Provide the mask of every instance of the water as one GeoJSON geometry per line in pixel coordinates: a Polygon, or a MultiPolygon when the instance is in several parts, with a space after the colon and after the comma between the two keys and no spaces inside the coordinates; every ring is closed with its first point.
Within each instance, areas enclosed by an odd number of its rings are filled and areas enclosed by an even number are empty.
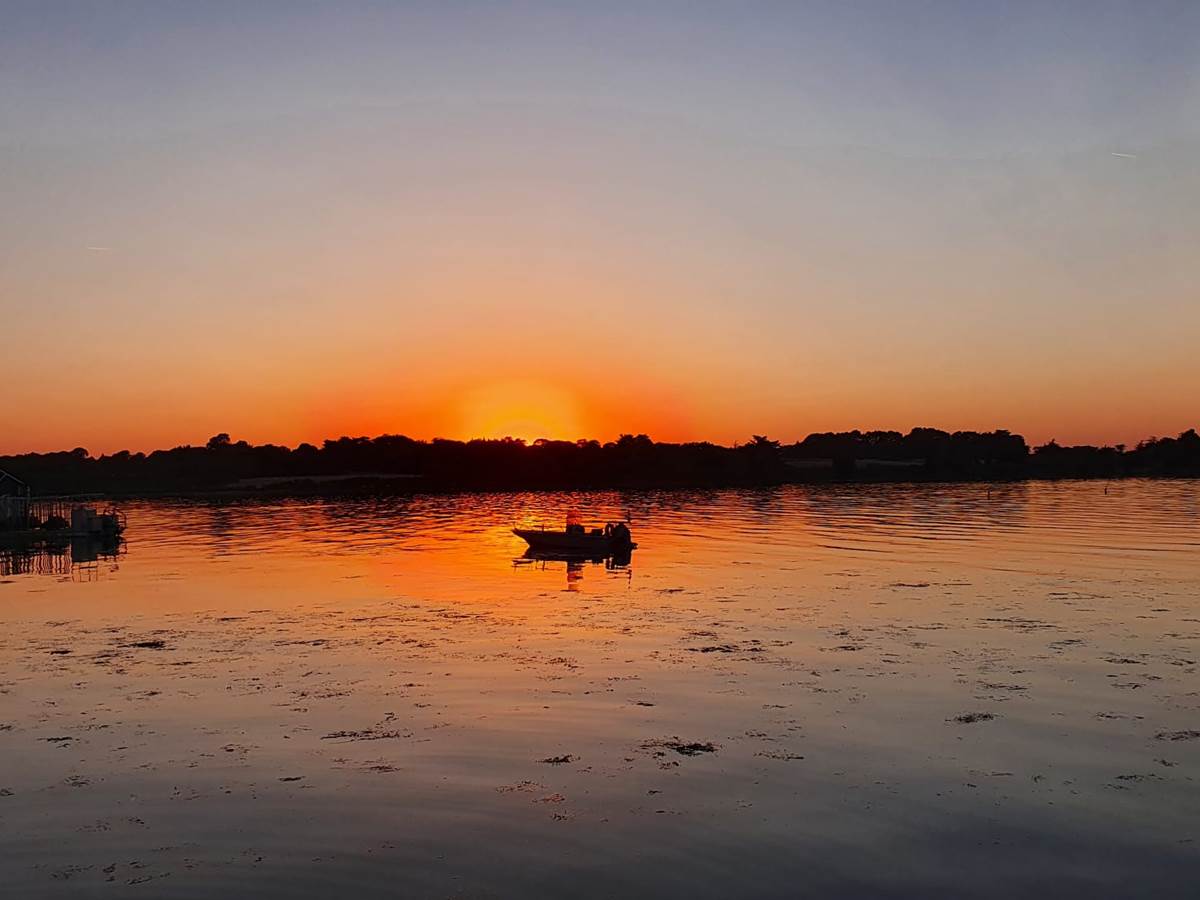
{"type": "Polygon", "coordinates": [[[1193,896],[1200,858],[1200,485],[1185,480],[932,486],[834,487],[718,492],[487,495],[356,502],[129,503],[127,544],[116,557],[86,550],[0,559],[0,881],[14,897],[580,896],[823,897],[1193,896]],[[524,562],[512,525],[560,521],[572,507],[596,522],[629,515],[640,546],[629,567],[524,562]]]}

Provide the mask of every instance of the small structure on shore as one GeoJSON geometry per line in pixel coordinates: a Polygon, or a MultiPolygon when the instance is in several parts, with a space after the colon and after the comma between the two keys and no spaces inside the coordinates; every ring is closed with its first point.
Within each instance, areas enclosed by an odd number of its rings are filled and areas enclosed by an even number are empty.
{"type": "Polygon", "coordinates": [[[28,484],[7,472],[0,470],[0,534],[12,536],[40,536],[54,534],[66,534],[74,536],[90,536],[119,535],[125,528],[124,516],[114,508],[100,509],[74,498],[60,497],[34,497],[28,484]]]}
{"type": "Polygon", "coordinates": [[[31,491],[27,484],[4,470],[0,469],[0,532],[22,530],[27,528],[30,519],[31,491]]]}

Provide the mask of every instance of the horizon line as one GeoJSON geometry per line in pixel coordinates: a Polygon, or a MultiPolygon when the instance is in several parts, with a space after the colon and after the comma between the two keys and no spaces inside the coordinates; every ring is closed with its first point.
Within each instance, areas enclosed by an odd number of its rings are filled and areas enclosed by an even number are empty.
{"type": "Polygon", "coordinates": [[[882,435],[889,434],[910,437],[916,432],[925,431],[951,436],[960,434],[993,435],[1003,434],[1019,439],[1032,450],[1053,445],[1065,447],[1085,447],[1119,449],[1168,438],[1175,439],[1197,431],[1196,425],[1177,432],[1146,436],[1133,444],[1119,441],[1096,444],[1059,443],[1054,437],[1034,445],[1021,433],[1005,428],[994,428],[989,430],[963,429],[952,430],[930,426],[913,426],[906,431],[885,428],[813,431],[791,442],[771,439],[768,435],[751,434],[748,440],[727,443],[706,439],[672,441],[655,439],[645,432],[622,432],[615,438],[607,440],[585,437],[572,439],[543,437],[528,439],[511,435],[487,437],[455,438],[440,436],[419,439],[400,432],[383,432],[373,435],[346,434],[320,439],[319,443],[301,441],[293,445],[269,441],[254,443],[244,439],[235,440],[229,432],[218,432],[200,444],[184,443],[144,450],[122,449],[96,455],[81,444],[69,449],[9,451],[0,452],[0,459],[40,455],[77,454],[81,449],[87,458],[98,459],[124,454],[132,456],[187,449],[210,449],[216,441],[221,445],[257,448],[274,447],[296,452],[305,447],[321,450],[325,445],[345,441],[376,441],[389,438],[405,440],[420,444],[440,442],[467,444],[481,442],[512,443],[531,448],[538,445],[551,444],[579,445],[583,444],[614,445],[624,438],[645,438],[655,445],[707,445],[731,449],[751,444],[760,438],[783,447],[800,445],[810,438],[822,436],[882,435]]]}

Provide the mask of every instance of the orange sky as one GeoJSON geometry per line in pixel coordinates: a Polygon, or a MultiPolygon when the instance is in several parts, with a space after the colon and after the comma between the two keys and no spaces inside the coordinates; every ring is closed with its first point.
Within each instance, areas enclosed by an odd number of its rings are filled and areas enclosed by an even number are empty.
{"type": "Polygon", "coordinates": [[[662,9],[617,17],[583,5],[516,10],[372,9],[246,8],[234,29],[174,6],[113,8],[98,16],[29,7],[0,30],[0,153],[6,180],[0,215],[0,324],[8,408],[0,428],[0,453],[84,447],[96,453],[204,442],[213,433],[292,444],[348,434],[610,438],[643,431],[660,440],[740,441],[757,432],[790,442],[814,430],[1007,427],[1034,442],[1130,442],[1199,425],[1200,141],[1200,65],[1186,27],[1155,16],[1078,17],[1052,7],[963,9],[933,17],[887,5],[778,8],[748,17],[715,8],[681,23],[662,9]]]}

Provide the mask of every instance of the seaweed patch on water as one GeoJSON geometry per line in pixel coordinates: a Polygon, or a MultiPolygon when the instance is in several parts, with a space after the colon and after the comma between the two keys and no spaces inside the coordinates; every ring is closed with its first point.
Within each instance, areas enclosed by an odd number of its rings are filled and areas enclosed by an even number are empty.
{"type": "Polygon", "coordinates": [[[565,754],[560,756],[556,756],[548,757],[538,761],[545,764],[557,765],[566,764],[574,761],[578,758],[570,754],[565,754]]]}
{"type": "Polygon", "coordinates": [[[730,654],[735,653],[758,653],[765,652],[765,648],[761,646],[761,641],[752,639],[741,644],[735,643],[712,644],[686,648],[690,652],[696,652],[705,654],[714,653],[730,654]]]}
{"type": "Polygon", "coordinates": [[[153,639],[151,640],[136,641],[123,645],[129,648],[160,650],[167,648],[166,641],[160,639],[153,639]]]}
{"type": "Polygon", "coordinates": [[[408,738],[412,734],[394,730],[383,730],[371,728],[361,730],[345,730],[333,732],[322,736],[321,740],[331,740],[345,742],[408,738]]]}
{"type": "Polygon", "coordinates": [[[984,617],[979,620],[986,627],[995,626],[1018,631],[1027,632],[1043,630],[1058,630],[1060,626],[1037,619],[1015,616],[1008,617],[984,617]]]}
{"type": "Polygon", "coordinates": [[[641,745],[642,749],[654,751],[653,755],[657,757],[664,757],[667,751],[672,751],[680,755],[691,757],[706,753],[715,753],[719,748],[711,742],[685,742],[677,738],[644,741],[641,745]]]}
{"type": "Polygon", "coordinates": [[[759,751],[754,754],[756,756],[775,760],[786,761],[791,761],[802,760],[806,757],[802,755],[785,751],[771,750],[759,751]]]}
{"type": "Polygon", "coordinates": [[[1070,638],[1054,641],[1048,644],[1049,648],[1056,651],[1060,651],[1072,646],[1082,645],[1087,642],[1082,639],[1070,638]]]}
{"type": "Polygon", "coordinates": [[[1028,690],[1028,686],[1026,685],[997,682],[986,682],[980,681],[979,686],[985,690],[1018,692],[1028,690]]]}
{"type": "Polygon", "coordinates": [[[526,792],[530,792],[544,788],[544,785],[532,781],[526,780],[514,784],[497,787],[496,791],[500,793],[526,792]]]}
{"type": "Polygon", "coordinates": [[[1200,730],[1181,730],[1179,731],[1168,731],[1160,732],[1155,735],[1155,740],[1166,741],[1184,741],[1200,739],[1200,730]]]}
{"type": "Polygon", "coordinates": [[[985,712],[972,712],[958,715],[946,720],[961,724],[972,724],[980,722],[995,720],[996,714],[985,712]]]}

